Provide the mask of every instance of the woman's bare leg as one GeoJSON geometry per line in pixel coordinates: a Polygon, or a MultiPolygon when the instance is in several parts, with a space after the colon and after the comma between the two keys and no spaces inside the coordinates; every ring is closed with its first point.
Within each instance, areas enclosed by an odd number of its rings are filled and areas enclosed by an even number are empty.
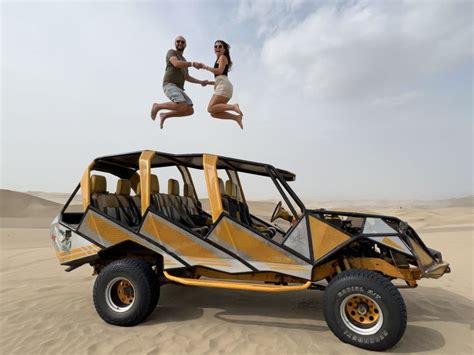
{"type": "Polygon", "coordinates": [[[243,116],[243,114],[238,104],[228,104],[229,99],[225,97],[218,95],[213,95],[208,106],[208,112],[210,113],[214,113],[226,111],[232,111],[237,113],[238,114],[243,116]]]}
{"type": "Polygon", "coordinates": [[[239,115],[243,116],[243,114],[241,110],[240,111],[240,107],[238,103],[236,103],[235,105],[234,103],[235,110],[233,110],[239,114],[239,115]]]}
{"type": "Polygon", "coordinates": [[[229,99],[223,96],[217,95],[213,95],[209,103],[208,107],[208,111],[213,118],[226,119],[234,120],[243,130],[242,119],[242,115],[240,109],[238,105],[234,105],[228,104],[229,99]],[[225,111],[230,111],[239,112],[238,116],[225,111]]]}
{"type": "Polygon", "coordinates": [[[210,115],[214,118],[223,119],[233,120],[239,125],[241,129],[243,129],[242,118],[242,116],[240,115],[236,115],[226,112],[221,112],[217,113],[213,113],[210,115]]]}
{"type": "Polygon", "coordinates": [[[221,112],[226,111],[233,111],[237,113],[238,113],[237,109],[235,104],[214,104],[214,105],[208,108],[208,112],[211,113],[221,112]]]}

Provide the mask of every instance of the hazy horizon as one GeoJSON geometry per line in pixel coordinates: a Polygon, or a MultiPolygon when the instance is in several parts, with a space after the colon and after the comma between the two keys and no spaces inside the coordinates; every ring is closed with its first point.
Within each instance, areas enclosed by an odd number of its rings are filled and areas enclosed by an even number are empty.
{"type": "MultiPolygon", "coordinates": [[[[7,1],[0,4],[2,18],[0,188],[20,191],[73,191],[88,163],[99,156],[146,149],[175,153],[205,152],[268,163],[297,174],[292,188],[305,199],[336,200],[372,199],[381,200],[431,200],[473,196],[473,127],[472,123],[473,47],[473,3],[469,1],[283,1],[242,1],[233,2],[203,1],[190,3],[161,1],[157,2],[27,2],[7,1]],[[188,40],[185,58],[213,65],[213,42],[220,37],[230,43],[234,68],[228,75],[234,86],[233,102],[239,102],[244,114],[244,132],[233,123],[211,119],[206,110],[213,89],[187,83],[186,91],[194,101],[195,116],[168,120],[163,131],[148,117],[152,103],[167,101],[161,88],[165,54],[180,33],[188,40]]],[[[267,193],[260,183],[249,182],[244,188],[248,199],[267,193]]],[[[200,79],[212,79],[208,72],[193,70],[189,73],[200,79]]]]}
{"type": "MultiPolygon", "coordinates": [[[[342,197],[338,198],[324,198],[303,196],[299,196],[304,203],[314,203],[319,201],[326,202],[351,202],[353,203],[358,201],[363,202],[371,201],[376,203],[381,202],[433,202],[466,199],[474,199],[474,195],[466,195],[464,196],[455,196],[443,198],[421,199],[379,199],[375,198],[371,199],[369,198],[365,199],[361,198],[346,198],[342,197]]],[[[0,188],[0,190],[7,190],[15,192],[23,193],[49,200],[48,198],[39,196],[37,194],[55,195],[56,194],[67,196],[72,195],[73,189],[70,191],[50,191],[28,190],[23,191],[6,189],[0,188]]],[[[248,201],[255,202],[276,202],[282,199],[281,198],[269,197],[260,197],[253,195],[248,198],[248,201]]],[[[199,199],[203,200],[207,200],[208,198],[207,194],[202,191],[197,191],[199,199]]]]}

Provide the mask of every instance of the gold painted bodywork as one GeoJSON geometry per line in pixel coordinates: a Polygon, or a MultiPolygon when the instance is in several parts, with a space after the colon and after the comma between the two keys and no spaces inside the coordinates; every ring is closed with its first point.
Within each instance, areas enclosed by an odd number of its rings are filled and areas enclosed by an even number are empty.
{"type": "Polygon", "coordinates": [[[338,268],[339,266],[337,260],[332,260],[332,261],[325,263],[313,268],[312,275],[312,281],[314,282],[325,279],[334,275],[338,273],[338,268]]]}
{"type": "Polygon", "coordinates": [[[63,263],[75,260],[96,254],[97,254],[97,252],[101,250],[99,247],[92,244],[89,245],[72,249],[69,251],[58,251],[57,250],[56,255],[61,263],[63,263]]]}
{"type": "Polygon", "coordinates": [[[421,263],[424,267],[427,267],[433,264],[433,258],[425,252],[421,246],[415,241],[411,238],[409,241],[412,247],[419,259],[421,263]]]}
{"type": "Polygon", "coordinates": [[[378,258],[348,258],[348,262],[349,262],[352,268],[369,270],[381,272],[385,275],[390,277],[395,278],[401,279],[407,281],[415,281],[421,279],[421,270],[418,268],[399,268],[382,259],[378,258]]]}
{"type": "Polygon", "coordinates": [[[279,263],[297,266],[297,262],[292,258],[288,256],[288,253],[284,253],[282,249],[270,243],[265,243],[260,237],[247,232],[244,228],[238,228],[227,219],[223,219],[216,227],[213,234],[217,239],[235,247],[235,249],[241,251],[250,260],[256,260],[267,263],[274,264],[279,264],[279,263]]]}
{"type": "Polygon", "coordinates": [[[197,259],[202,262],[219,265],[226,265],[225,260],[219,259],[217,255],[194,240],[178,229],[156,220],[150,216],[148,216],[143,225],[143,230],[149,235],[150,235],[161,244],[172,246],[179,256],[180,255],[185,256],[190,258],[197,259]]]}
{"type": "Polygon", "coordinates": [[[84,222],[86,226],[95,231],[95,233],[103,239],[107,241],[111,245],[115,245],[128,240],[132,240],[129,234],[123,231],[107,220],[99,217],[91,213],[86,215],[84,222]]]}
{"type": "Polygon", "coordinates": [[[146,248],[154,251],[162,255],[165,268],[170,268],[183,267],[184,265],[161,249],[155,246],[146,240],[138,236],[134,233],[125,229],[117,224],[103,217],[91,210],[89,210],[85,217],[83,222],[79,228],[80,232],[89,236],[105,247],[111,247],[126,241],[131,241],[146,248]]]}
{"type": "MultiPolygon", "coordinates": [[[[212,278],[241,281],[280,283],[299,283],[304,284],[299,286],[280,286],[287,290],[305,289],[308,282],[314,282],[330,278],[343,270],[354,269],[366,269],[380,272],[389,277],[405,280],[411,287],[423,276],[436,278],[443,275],[449,266],[445,263],[437,263],[416,241],[410,241],[410,245],[419,260],[419,268],[397,267],[391,263],[379,258],[343,258],[340,262],[334,259],[314,268],[306,258],[312,258],[312,262],[317,262],[347,242],[351,236],[312,215],[307,216],[308,229],[301,238],[309,238],[308,248],[312,245],[312,255],[304,255],[293,247],[294,253],[271,242],[249,226],[238,223],[227,215],[221,216],[224,212],[217,169],[219,157],[211,154],[203,154],[202,160],[213,225],[219,221],[210,234],[202,238],[195,235],[153,213],[144,214],[149,208],[151,200],[151,163],[157,152],[146,150],[141,153],[138,163],[138,170],[130,178],[131,185],[135,193],[139,185],[141,193],[141,213],[145,219],[138,233],[131,231],[96,213],[88,213],[83,220],[83,225],[96,236],[101,245],[108,247],[130,240],[153,250],[165,250],[165,269],[185,267],[178,259],[188,264],[197,275],[212,278]],[[251,271],[249,266],[259,271],[251,271]],[[225,253],[221,249],[230,251],[225,253]]],[[[279,292],[280,287],[219,281],[187,280],[168,274],[171,281],[197,286],[241,289],[268,290],[279,292]]],[[[76,248],[70,252],[57,252],[61,264],[98,253],[101,248],[94,246],[76,248]]],[[[80,183],[83,199],[82,204],[85,212],[91,202],[91,191],[90,174],[94,167],[93,161],[83,174],[80,183]]],[[[231,181],[239,186],[238,201],[245,202],[244,193],[236,170],[231,181]]],[[[403,247],[394,240],[386,237],[380,241],[390,247],[403,251],[403,247]]]]}
{"type": "Polygon", "coordinates": [[[200,238],[169,222],[154,213],[149,213],[146,217],[142,227],[140,233],[155,240],[161,245],[165,246],[169,250],[178,255],[191,266],[202,265],[227,272],[247,272],[251,270],[238,260],[222,251],[209,243],[207,243],[200,238]]]}
{"type": "Polygon", "coordinates": [[[235,254],[253,266],[258,270],[263,271],[272,271],[306,279],[310,279],[312,269],[312,265],[277,245],[269,241],[265,238],[253,232],[249,229],[233,221],[225,215],[219,222],[208,237],[208,239],[225,249],[235,254]]]}
{"type": "Polygon", "coordinates": [[[399,250],[404,251],[404,250],[399,244],[388,237],[385,237],[381,242],[391,247],[399,250]]]}
{"type": "Polygon", "coordinates": [[[321,221],[314,217],[310,216],[309,219],[313,249],[313,254],[315,259],[317,260],[321,258],[328,253],[340,245],[345,242],[351,237],[333,227],[328,224],[321,221]]]}

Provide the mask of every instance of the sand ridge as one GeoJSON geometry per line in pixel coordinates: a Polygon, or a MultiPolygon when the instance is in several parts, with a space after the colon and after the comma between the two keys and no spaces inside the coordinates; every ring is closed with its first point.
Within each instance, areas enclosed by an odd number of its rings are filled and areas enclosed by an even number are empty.
{"type": "Polygon", "coordinates": [[[25,193],[15,191],[0,189],[0,217],[6,217],[21,218],[30,217],[34,218],[41,217],[49,217],[53,216],[59,212],[62,206],[62,205],[43,198],[38,197],[25,193]]]}

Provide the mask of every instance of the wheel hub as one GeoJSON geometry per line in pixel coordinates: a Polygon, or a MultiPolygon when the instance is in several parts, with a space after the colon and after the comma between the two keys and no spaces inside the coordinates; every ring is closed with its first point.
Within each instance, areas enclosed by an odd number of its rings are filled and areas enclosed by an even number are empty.
{"type": "Polygon", "coordinates": [[[359,315],[365,316],[367,313],[369,308],[367,304],[363,303],[359,303],[357,307],[357,312],[358,310],[359,315]]]}
{"type": "Polygon", "coordinates": [[[130,283],[126,280],[121,280],[117,286],[117,295],[121,302],[128,305],[132,303],[134,298],[134,292],[133,288],[130,283]]]}
{"type": "Polygon", "coordinates": [[[108,282],[105,292],[106,294],[105,296],[107,304],[110,308],[116,312],[124,312],[131,308],[134,303],[135,299],[135,293],[133,284],[128,280],[122,277],[118,277],[108,282]]]}
{"type": "Polygon", "coordinates": [[[380,310],[377,304],[368,297],[361,295],[353,295],[347,302],[345,306],[345,312],[350,320],[358,327],[369,328],[375,325],[379,320],[380,314],[380,310]]]}

